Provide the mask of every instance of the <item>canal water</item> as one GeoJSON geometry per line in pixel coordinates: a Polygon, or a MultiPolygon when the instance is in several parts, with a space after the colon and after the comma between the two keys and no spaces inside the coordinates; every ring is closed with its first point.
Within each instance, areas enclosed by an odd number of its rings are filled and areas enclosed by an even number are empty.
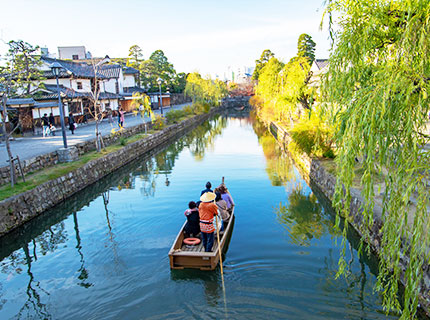
{"type": "Polygon", "coordinates": [[[324,198],[306,184],[289,158],[280,151],[274,139],[259,123],[248,118],[216,117],[193,130],[186,136],[171,142],[159,150],[122,168],[14,232],[0,239],[0,319],[234,319],[385,319],[398,317],[384,314],[379,296],[372,291],[375,280],[375,262],[357,257],[358,238],[351,234],[348,238],[347,257],[350,267],[349,278],[335,278],[341,237],[334,227],[333,213],[324,198]],[[228,251],[225,256],[223,285],[219,268],[212,272],[192,270],[170,270],[168,252],[185,218],[183,213],[189,201],[196,201],[207,180],[219,185],[223,175],[236,204],[236,219],[228,251]]]}

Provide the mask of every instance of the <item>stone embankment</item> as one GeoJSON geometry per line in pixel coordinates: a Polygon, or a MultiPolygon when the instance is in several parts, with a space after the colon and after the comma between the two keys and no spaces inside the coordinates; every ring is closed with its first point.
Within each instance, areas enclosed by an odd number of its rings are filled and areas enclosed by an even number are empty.
{"type": "MultiPolygon", "coordinates": [[[[4,200],[0,202],[0,236],[19,226],[66,199],[74,194],[135,159],[143,154],[148,152],[173,137],[201,123],[217,112],[217,109],[213,109],[207,114],[199,115],[170,126],[147,137],[125,146],[119,150],[108,154],[103,157],[90,161],[82,167],[71,172],[61,177],[46,182],[29,191],[20,194],[4,200]]],[[[89,151],[91,147],[86,145],[77,148],[83,153],[89,151]]],[[[133,128],[133,132],[140,132],[138,128],[133,128]]]]}
{"type": "MultiPolygon", "coordinates": [[[[291,157],[299,168],[303,177],[308,184],[318,188],[331,202],[333,199],[336,182],[336,177],[327,171],[320,160],[310,157],[305,153],[299,154],[293,154],[288,151],[288,146],[292,139],[284,128],[272,122],[270,125],[270,130],[285,151],[289,153],[291,157]]],[[[362,208],[364,203],[364,199],[358,189],[351,188],[351,201],[349,205],[349,210],[351,219],[348,220],[350,224],[362,237],[363,223],[362,208]]],[[[381,228],[383,224],[382,215],[382,208],[375,203],[373,216],[374,220],[373,226],[369,233],[371,237],[369,244],[377,256],[381,250],[381,228]]],[[[420,298],[420,302],[421,306],[427,315],[429,315],[430,307],[430,266],[424,263],[425,267],[420,298]]],[[[406,285],[403,276],[407,265],[408,259],[407,255],[403,255],[403,259],[399,260],[403,271],[402,280],[402,284],[406,285]]]]}
{"type": "MultiPolygon", "coordinates": [[[[59,155],[57,151],[53,152],[47,153],[30,159],[21,161],[22,168],[24,175],[44,169],[59,163],[59,155]]],[[[103,140],[106,146],[112,145],[122,138],[126,138],[145,131],[145,126],[143,123],[129,128],[125,128],[120,132],[114,135],[111,134],[103,136],[103,140]]],[[[95,139],[91,139],[74,145],[69,147],[69,149],[73,149],[76,154],[80,156],[88,152],[96,150],[95,139]]],[[[9,166],[0,167],[0,185],[6,184],[10,182],[10,171],[9,166]]],[[[147,123],[147,129],[150,130],[152,126],[152,123],[147,123]]],[[[16,164],[16,172],[19,172],[18,164],[16,164]]]]}

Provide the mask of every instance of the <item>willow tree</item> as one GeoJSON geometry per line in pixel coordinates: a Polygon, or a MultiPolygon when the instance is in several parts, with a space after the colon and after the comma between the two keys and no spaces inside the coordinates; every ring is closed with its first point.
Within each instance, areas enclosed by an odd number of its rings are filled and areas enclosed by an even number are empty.
{"type": "Polygon", "coordinates": [[[202,78],[200,74],[195,72],[189,74],[187,78],[187,82],[185,88],[184,93],[192,99],[193,103],[207,103],[216,106],[220,105],[222,99],[226,96],[228,92],[227,87],[225,83],[219,80],[212,80],[210,77],[206,78],[202,78]]]}
{"type": "MultiPolygon", "coordinates": [[[[380,261],[377,288],[382,292],[384,307],[388,310],[402,310],[402,319],[409,319],[415,315],[423,276],[423,268],[427,269],[430,256],[428,231],[430,227],[428,181],[429,183],[430,153],[422,147],[430,142],[428,133],[425,129],[430,109],[428,96],[430,76],[430,8],[428,0],[393,1],[384,0],[366,1],[334,0],[328,2],[327,11],[330,17],[337,17],[335,32],[331,32],[334,40],[328,70],[323,83],[323,91],[328,103],[334,108],[335,120],[340,124],[337,136],[338,155],[337,160],[337,183],[333,205],[348,218],[348,208],[351,198],[350,190],[355,176],[356,159],[362,159],[361,178],[362,191],[365,201],[362,214],[364,240],[371,241],[370,228],[380,229],[380,261]],[[374,225],[373,209],[376,197],[383,193],[382,226],[374,225]],[[403,271],[405,287],[402,307],[398,299],[398,284],[403,271]],[[378,190],[378,179],[383,179],[382,189],[378,190]],[[406,270],[402,270],[400,262],[406,263],[406,270]]],[[[344,271],[345,261],[340,259],[340,272],[344,271]]]]}

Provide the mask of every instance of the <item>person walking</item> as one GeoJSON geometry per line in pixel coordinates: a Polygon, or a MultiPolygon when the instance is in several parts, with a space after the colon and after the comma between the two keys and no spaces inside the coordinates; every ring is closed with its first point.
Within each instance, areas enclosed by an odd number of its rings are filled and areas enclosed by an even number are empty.
{"type": "Polygon", "coordinates": [[[118,124],[120,128],[122,128],[124,124],[124,113],[126,113],[122,110],[121,106],[118,110],[118,124]]]}
{"type": "Polygon", "coordinates": [[[49,120],[48,118],[49,122],[49,128],[52,135],[53,136],[55,136],[55,119],[52,112],[51,114],[50,112],[49,120]]]}
{"type": "Polygon", "coordinates": [[[218,208],[214,202],[216,195],[212,192],[205,192],[200,198],[201,202],[198,209],[199,211],[200,223],[200,227],[203,243],[204,249],[205,247],[205,252],[211,252],[213,247],[214,239],[214,233],[215,229],[214,224],[214,218],[218,212],[218,208]]]}
{"type": "Polygon", "coordinates": [[[70,112],[68,117],[69,125],[69,129],[71,130],[72,134],[74,134],[75,126],[75,122],[72,112],[70,112]]]}
{"type": "Polygon", "coordinates": [[[42,130],[43,137],[47,137],[45,136],[49,135],[49,120],[46,113],[45,113],[41,119],[42,123],[42,127],[43,131],[42,130]]]}

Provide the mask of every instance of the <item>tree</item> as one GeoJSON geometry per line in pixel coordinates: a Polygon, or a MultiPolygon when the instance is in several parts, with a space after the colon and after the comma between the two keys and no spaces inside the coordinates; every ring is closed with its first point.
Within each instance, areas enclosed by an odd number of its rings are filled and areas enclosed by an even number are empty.
{"type": "MultiPolygon", "coordinates": [[[[328,110],[334,115],[333,120],[339,124],[336,144],[339,149],[337,159],[337,182],[333,205],[343,215],[349,219],[349,205],[351,198],[350,190],[355,176],[356,159],[364,159],[361,164],[362,178],[362,194],[365,200],[362,215],[362,238],[368,243],[372,243],[369,230],[377,230],[380,241],[380,259],[377,289],[382,292],[384,307],[388,310],[400,310],[401,306],[398,300],[398,283],[403,277],[405,286],[401,319],[413,318],[417,307],[423,273],[430,258],[428,231],[430,227],[429,194],[427,185],[429,180],[430,152],[422,147],[430,142],[430,138],[425,130],[430,108],[429,92],[430,56],[430,14],[428,0],[394,1],[360,1],[360,5],[347,1],[328,1],[327,14],[338,17],[336,32],[331,32],[334,38],[328,69],[322,87],[328,110]],[[375,199],[382,190],[382,225],[374,225],[373,211],[375,199]],[[403,276],[400,261],[407,263],[403,276]]],[[[341,258],[339,271],[344,273],[346,266],[345,259],[341,258]]]]}
{"type": "Polygon", "coordinates": [[[97,63],[92,58],[91,63],[92,67],[94,76],[91,80],[91,88],[89,98],[92,103],[92,108],[89,108],[88,111],[95,121],[95,132],[96,138],[95,140],[97,153],[101,151],[101,149],[105,147],[102,135],[99,129],[99,125],[102,121],[104,117],[104,111],[100,102],[101,86],[102,81],[100,71],[103,64],[108,62],[108,60],[103,60],[97,63]]]}
{"type": "Polygon", "coordinates": [[[10,96],[23,93],[28,95],[31,89],[31,85],[35,85],[36,81],[41,79],[41,71],[37,68],[41,63],[39,57],[34,54],[38,47],[34,47],[28,43],[21,40],[17,41],[13,41],[8,42],[9,49],[6,58],[6,65],[0,68],[0,95],[1,99],[0,108],[0,115],[2,123],[2,129],[9,161],[11,181],[12,188],[16,182],[16,177],[15,168],[12,161],[13,157],[10,147],[10,138],[12,134],[18,127],[18,125],[9,132],[7,132],[6,122],[8,118],[7,107],[7,102],[10,96]]]}
{"type": "Polygon", "coordinates": [[[13,40],[8,43],[9,47],[8,56],[8,64],[13,63],[14,74],[11,80],[11,84],[12,94],[23,94],[28,95],[30,94],[31,86],[37,86],[38,80],[42,79],[42,74],[39,67],[40,67],[42,63],[39,55],[36,55],[36,51],[40,48],[38,46],[34,46],[24,41],[20,40],[16,41],[13,40]]]}
{"type": "Polygon", "coordinates": [[[133,111],[136,115],[139,113],[145,126],[145,135],[147,132],[147,124],[145,120],[145,116],[149,116],[152,120],[154,116],[154,114],[152,110],[149,96],[143,93],[134,92],[133,95],[132,107],[134,107],[134,111],[133,111]]]}
{"type": "Polygon", "coordinates": [[[255,61],[257,63],[256,64],[252,77],[253,80],[259,80],[259,78],[261,71],[265,65],[269,62],[269,60],[275,56],[269,49],[267,49],[262,52],[260,59],[255,61]]]}
{"type": "Polygon", "coordinates": [[[138,45],[134,45],[129,48],[129,53],[127,61],[127,66],[129,66],[135,68],[139,68],[139,65],[142,60],[143,62],[143,55],[142,50],[138,45]]]}
{"type": "MultiPolygon", "coordinates": [[[[134,68],[140,71],[141,62],[143,61],[143,57],[142,50],[138,45],[134,45],[129,48],[129,53],[126,66],[134,68]]],[[[139,73],[137,81],[138,85],[140,85],[140,75],[139,73]]]]}
{"type": "Polygon", "coordinates": [[[189,74],[187,78],[187,82],[184,93],[188,96],[192,98],[193,103],[206,103],[217,106],[221,103],[222,98],[226,96],[228,91],[225,83],[219,80],[212,80],[210,77],[206,79],[202,78],[200,74],[194,72],[189,74]]]}
{"type": "Polygon", "coordinates": [[[162,90],[166,91],[168,87],[171,88],[175,80],[176,72],[172,64],[170,63],[162,50],[155,50],[151,55],[149,59],[142,62],[141,65],[141,70],[143,78],[143,84],[147,89],[149,85],[149,91],[155,92],[158,91],[157,79],[160,78],[162,79],[162,90]]]}
{"type": "Polygon", "coordinates": [[[312,64],[315,59],[315,47],[316,45],[311,36],[307,34],[304,33],[299,36],[298,41],[297,47],[298,51],[297,56],[300,57],[307,57],[309,61],[309,65],[313,65],[312,64]]]}

